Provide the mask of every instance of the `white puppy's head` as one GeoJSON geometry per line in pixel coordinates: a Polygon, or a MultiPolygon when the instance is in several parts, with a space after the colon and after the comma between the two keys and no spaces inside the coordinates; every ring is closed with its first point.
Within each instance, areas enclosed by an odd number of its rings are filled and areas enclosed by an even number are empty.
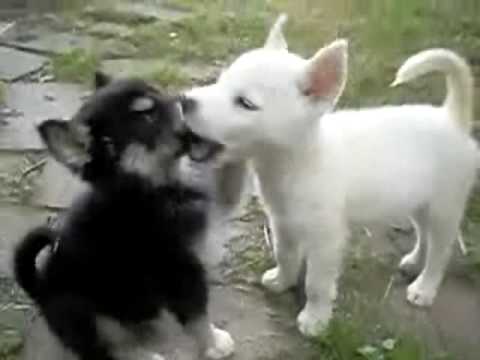
{"type": "Polygon", "coordinates": [[[259,148],[271,145],[285,147],[296,145],[310,132],[318,126],[319,118],[326,112],[332,109],[342,92],[345,84],[347,73],[347,41],[337,40],[320,50],[311,58],[306,60],[288,51],[282,28],[286,21],[286,15],[281,15],[271,29],[264,47],[250,51],[242,55],[223,73],[215,84],[193,89],[187,93],[183,108],[186,120],[190,128],[199,135],[224,145],[226,152],[234,158],[254,156],[259,148]]]}

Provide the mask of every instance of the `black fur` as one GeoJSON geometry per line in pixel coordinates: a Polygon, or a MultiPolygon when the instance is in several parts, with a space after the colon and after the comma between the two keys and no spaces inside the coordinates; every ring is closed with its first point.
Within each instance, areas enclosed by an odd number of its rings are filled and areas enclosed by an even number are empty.
{"type": "Polygon", "coordinates": [[[69,125],[53,120],[40,126],[40,133],[55,157],[91,184],[91,189],[76,200],[67,213],[60,229],[40,227],[27,234],[16,249],[14,263],[16,279],[37,304],[51,329],[65,345],[72,350],[83,360],[114,360],[113,351],[97,331],[96,320],[99,315],[108,316],[133,331],[136,326],[157,318],[163,309],[169,309],[184,326],[207,313],[208,294],[204,269],[192,250],[193,243],[202,237],[206,225],[207,195],[196,189],[185,186],[172,179],[158,185],[141,175],[124,171],[120,165],[121,156],[130,143],[138,143],[153,151],[158,146],[168,145],[171,152],[161,153],[173,163],[188,146],[182,140],[182,127],[175,112],[176,106],[175,99],[164,97],[142,82],[134,80],[106,83],[107,78],[99,78],[96,83],[103,86],[80,110],[69,125]],[[136,98],[146,96],[154,100],[153,108],[137,113],[128,108],[136,98]],[[55,248],[42,268],[36,269],[35,260],[41,249],[53,244],[55,248]],[[71,127],[83,125],[88,131],[88,140],[80,133],[71,127]],[[66,142],[69,152],[63,150],[66,142]],[[70,158],[71,151],[77,155],[70,158]]]}

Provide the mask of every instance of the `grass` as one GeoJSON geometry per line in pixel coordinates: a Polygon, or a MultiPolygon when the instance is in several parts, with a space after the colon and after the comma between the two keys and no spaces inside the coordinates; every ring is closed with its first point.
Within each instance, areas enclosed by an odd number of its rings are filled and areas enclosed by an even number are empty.
{"type": "Polygon", "coordinates": [[[43,159],[43,155],[32,152],[30,153],[25,153],[18,162],[12,166],[13,167],[6,172],[0,172],[0,201],[15,203],[26,204],[30,201],[34,193],[35,186],[35,177],[43,167],[41,167],[27,174],[26,171],[43,159]]]}
{"type": "Polygon", "coordinates": [[[53,72],[57,80],[69,82],[83,83],[92,79],[94,72],[98,69],[100,62],[99,58],[94,54],[81,49],[75,49],[71,51],[53,58],[52,63],[53,72]]]}
{"type": "MultiPolygon", "coordinates": [[[[308,57],[326,43],[337,37],[347,37],[350,42],[349,79],[339,107],[376,106],[387,103],[426,102],[440,103],[445,95],[442,77],[434,76],[418,80],[414,84],[396,89],[387,88],[399,66],[410,55],[424,48],[440,46],[454,49],[468,58],[475,59],[480,50],[480,27],[473,1],[461,0],[459,5],[449,0],[437,1],[439,7],[433,8],[431,2],[414,0],[386,0],[380,3],[351,0],[322,1],[312,0],[273,0],[267,3],[263,0],[230,1],[224,0],[166,0],[166,5],[191,10],[193,15],[182,20],[144,23],[121,17],[110,11],[99,11],[94,15],[89,14],[89,21],[109,21],[129,24],[134,33],[126,39],[136,46],[138,58],[158,58],[167,63],[149,74],[148,79],[163,86],[181,87],[191,81],[181,69],[184,63],[209,64],[218,60],[227,61],[248,49],[263,45],[268,27],[279,12],[286,12],[291,16],[285,32],[291,50],[308,57]]],[[[392,270],[392,264],[365,260],[362,254],[350,254],[346,265],[348,274],[344,277],[337,311],[325,333],[315,341],[321,358],[327,360],[429,360],[453,359],[445,355],[433,354],[424,342],[393,327],[382,318],[380,301],[392,270]],[[395,346],[389,350],[383,345],[386,339],[394,339],[395,346]]],[[[234,281],[257,278],[273,264],[263,239],[265,220],[257,203],[251,203],[240,222],[254,221],[251,231],[232,241],[230,245],[235,253],[231,274],[234,281]]],[[[90,79],[99,62],[98,56],[79,50],[52,59],[54,72],[59,80],[81,82],[90,79]]],[[[480,249],[476,229],[480,224],[480,196],[475,192],[469,204],[465,228],[469,238],[471,264],[480,270],[480,249]]],[[[480,117],[480,100],[475,113],[480,117]]]]}
{"type": "Polygon", "coordinates": [[[130,40],[138,49],[140,57],[152,57],[169,58],[177,61],[210,63],[215,60],[224,60],[233,54],[237,54],[252,47],[259,46],[263,40],[265,29],[265,19],[264,14],[247,14],[234,16],[230,13],[206,10],[199,11],[192,16],[180,21],[150,24],[138,27],[130,40]]]}
{"type": "MultiPolygon", "coordinates": [[[[390,304],[383,301],[384,293],[391,276],[395,271],[392,259],[377,257],[372,260],[371,249],[360,242],[351,247],[344,266],[345,269],[340,281],[340,291],[334,316],[326,330],[318,338],[313,340],[313,344],[322,360],[454,360],[444,353],[433,353],[431,348],[419,338],[409,333],[397,326],[394,317],[385,322],[385,314],[393,314],[389,308],[390,304]],[[364,279],[369,279],[367,284],[364,279]]],[[[269,250],[265,247],[264,234],[265,216],[258,201],[254,199],[248,205],[243,215],[235,221],[250,223],[250,231],[229,241],[230,252],[234,252],[233,258],[228,261],[230,280],[241,283],[256,283],[264,271],[273,266],[269,250]]]]}
{"type": "Polygon", "coordinates": [[[370,338],[365,331],[364,326],[354,320],[337,315],[336,317],[332,319],[328,327],[323,334],[314,341],[314,346],[318,347],[318,351],[321,355],[322,360],[454,360],[449,355],[441,353],[437,354],[432,354],[422,342],[417,338],[408,334],[399,334],[394,337],[390,337],[386,334],[375,339],[370,338]]]}
{"type": "Polygon", "coordinates": [[[234,282],[248,282],[246,283],[256,282],[265,271],[274,266],[274,263],[269,250],[264,240],[264,231],[266,224],[266,217],[257,198],[252,198],[246,205],[244,212],[239,218],[235,219],[235,222],[241,224],[248,224],[247,231],[242,231],[242,234],[230,240],[227,245],[229,252],[226,261],[226,266],[228,269],[228,277],[234,282]]]}
{"type": "Polygon", "coordinates": [[[179,66],[171,64],[163,64],[158,69],[154,69],[147,77],[152,82],[165,88],[179,88],[186,85],[190,83],[190,79],[188,75],[184,73],[182,69],[179,66]]]}
{"type": "Polygon", "coordinates": [[[0,82],[0,106],[5,104],[6,99],[7,85],[5,82],[1,81],[0,82]]]}

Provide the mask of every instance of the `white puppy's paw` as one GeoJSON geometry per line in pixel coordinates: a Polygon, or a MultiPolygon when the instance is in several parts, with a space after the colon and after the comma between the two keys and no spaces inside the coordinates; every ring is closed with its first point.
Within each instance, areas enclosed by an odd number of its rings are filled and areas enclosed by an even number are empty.
{"type": "Polygon", "coordinates": [[[278,266],[274,268],[269,270],[268,270],[263,274],[262,281],[262,285],[269,290],[275,293],[279,293],[283,292],[287,290],[294,285],[286,281],[282,275],[278,266]]]}
{"type": "Polygon", "coordinates": [[[150,360],[166,360],[164,359],[166,358],[161,355],[157,353],[152,353],[150,356],[150,360]]]}
{"type": "Polygon", "coordinates": [[[436,295],[436,291],[435,287],[431,286],[423,281],[421,277],[419,277],[407,287],[407,300],[413,305],[421,307],[427,307],[432,305],[436,295]]]}
{"type": "Polygon", "coordinates": [[[420,256],[413,252],[406,254],[401,260],[398,267],[400,271],[408,275],[415,276],[419,274],[421,270],[420,266],[421,266],[420,256]]]}
{"type": "Polygon", "coordinates": [[[305,308],[301,311],[297,318],[297,325],[299,330],[304,336],[309,337],[316,337],[322,333],[327,327],[332,314],[332,311],[330,307],[326,307],[322,310],[312,311],[305,308]]]}
{"type": "Polygon", "coordinates": [[[205,354],[208,359],[222,359],[231,356],[234,352],[235,344],[230,334],[226,331],[217,328],[212,326],[213,337],[214,345],[207,349],[205,354]]]}

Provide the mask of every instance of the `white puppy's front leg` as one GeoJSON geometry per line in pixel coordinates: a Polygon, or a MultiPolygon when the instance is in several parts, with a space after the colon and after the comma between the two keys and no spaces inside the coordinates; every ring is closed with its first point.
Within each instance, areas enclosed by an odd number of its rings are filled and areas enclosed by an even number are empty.
{"type": "Polygon", "coordinates": [[[274,254],[277,263],[276,267],[265,272],[262,278],[262,285],[273,292],[278,293],[285,291],[292,287],[296,284],[301,266],[302,257],[300,252],[300,248],[298,243],[299,239],[295,237],[295,228],[289,224],[275,221],[272,217],[271,222],[273,233],[274,254]]]}
{"type": "Polygon", "coordinates": [[[341,264],[343,246],[345,242],[346,233],[343,224],[339,221],[335,222],[335,219],[328,219],[328,223],[319,225],[311,226],[305,238],[306,243],[307,269],[305,285],[305,289],[307,300],[305,307],[298,316],[297,320],[297,324],[301,333],[308,337],[318,336],[326,327],[332,315],[333,303],[336,297],[337,291],[337,287],[336,283],[341,264]]]}

